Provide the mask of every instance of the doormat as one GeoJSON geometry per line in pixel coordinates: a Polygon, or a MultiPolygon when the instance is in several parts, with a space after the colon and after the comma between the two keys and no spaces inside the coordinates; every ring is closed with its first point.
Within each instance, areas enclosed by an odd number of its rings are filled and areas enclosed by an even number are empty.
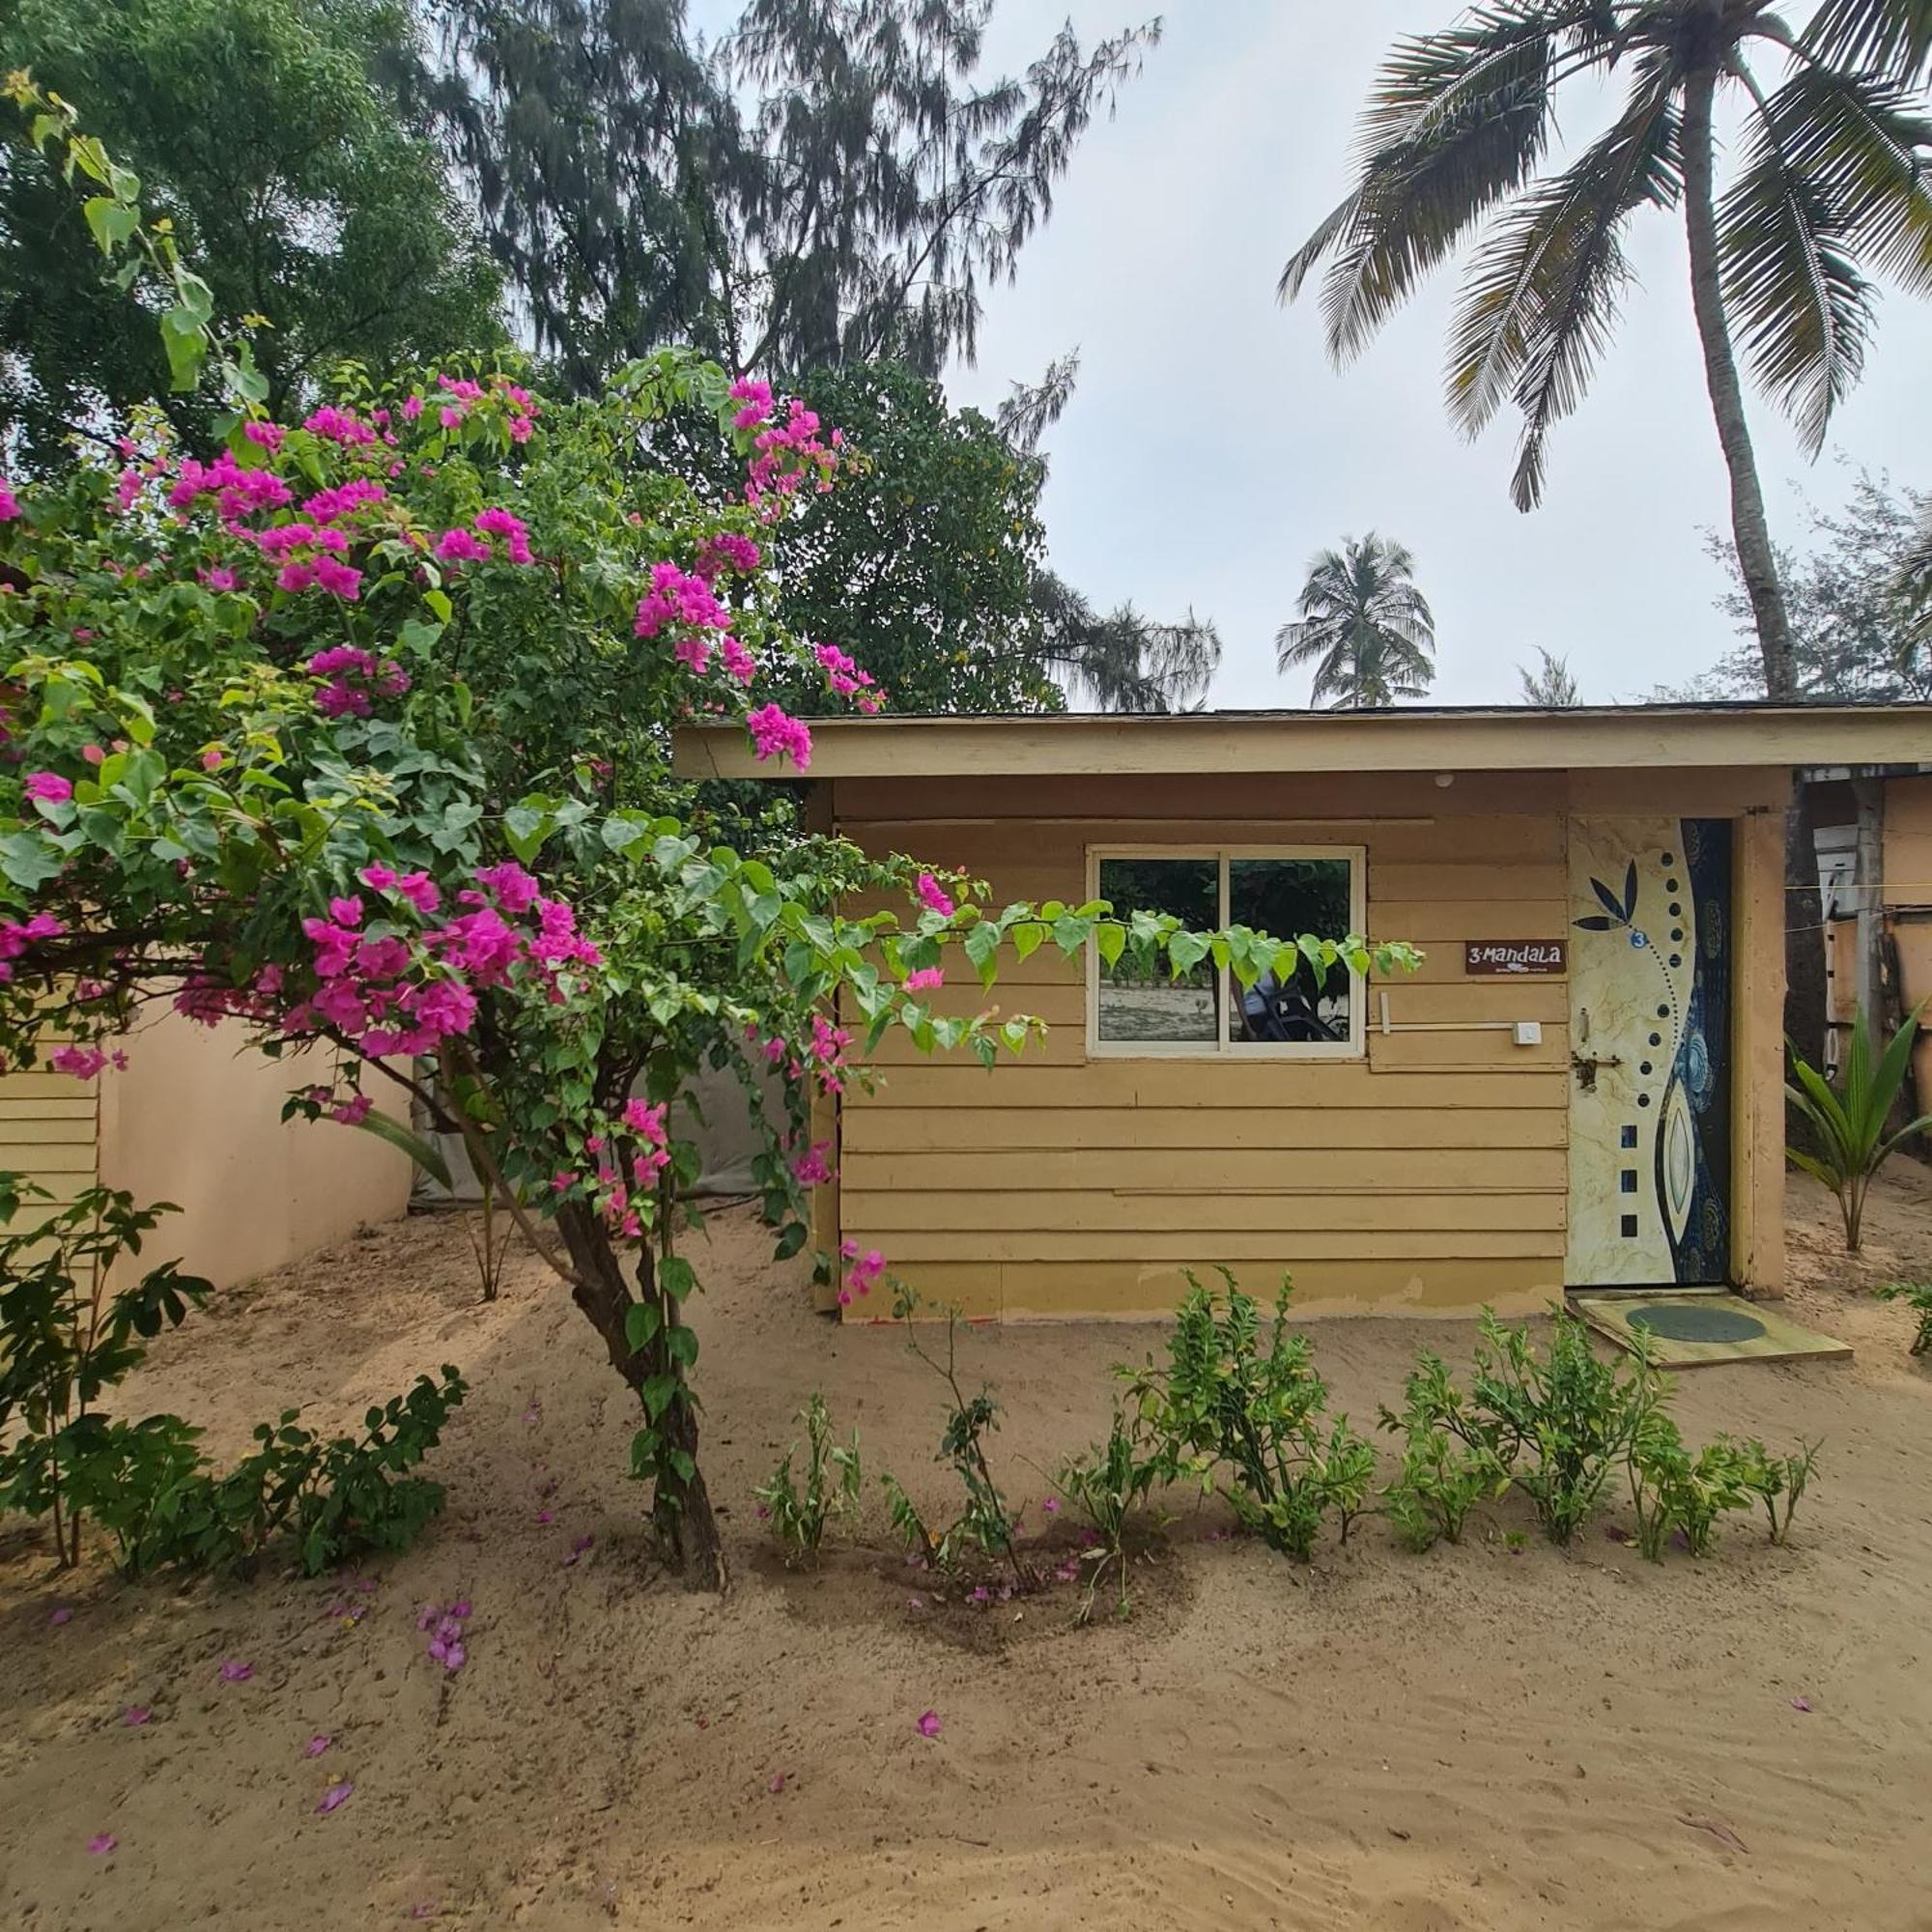
{"type": "Polygon", "coordinates": [[[1633,1330],[1641,1330],[1648,1342],[1650,1358],[1659,1368],[1679,1369],[1727,1362],[1850,1358],[1850,1346],[1803,1327],[1776,1312],[1776,1303],[1747,1300],[1726,1291],[1659,1291],[1611,1293],[1572,1293],[1570,1307],[1596,1329],[1628,1350],[1634,1347],[1633,1330]]]}

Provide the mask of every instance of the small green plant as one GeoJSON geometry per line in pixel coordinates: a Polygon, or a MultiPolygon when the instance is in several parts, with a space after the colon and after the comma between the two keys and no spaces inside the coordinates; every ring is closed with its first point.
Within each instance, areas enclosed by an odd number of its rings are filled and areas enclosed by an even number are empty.
{"type": "Polygon", "coordinates": [[[1294,1560],[1308,1560],[1324,1520],[1336,1516],[1343,1535],[1364,1506],[1375,1478],[1374,1450],[1350,1427],[1347,1416],[1327,1418],[1328,1386],[1313,1366],[1309,1338],[1290,1327],[1287,1310],[1293,1285],[1285,1278],[1265,1331],[1258,1305],[1224,1267],[1225,1296],[1218,1298],[1191,1273],[1170,1344],[1167,1367],[1123,1372],[1174,1474],[1198,1474],[1209,1486],[1221,1468],[1229,1477],[1218,1484],[1243,1524],[1294,1560]]]}
{"type": "Polygon", "coordinates": [[[1780,1457],[1773,1456],[1758,1438],[1747,1438],[1737,1446],[1741,1462],[1741,1480],[1751,1496],[1761,1503],[1767,1515],[1771,1543],[1781,1546],[1787,1542],[1792,1519],[1816,1470],[1822,1441],[1801,1445],[1798,1450],[1780,1457]]]}
{"type": "Polygon", "coordinates": [[[1913,1282],[1897,1281],[1878,1287],[1874,1292],[1881,1300],[1904,1302],[1917,1318],[1917,1329],[1908,1350],[1915,1357],[1932,1351],[1932,1282],[1913,1282]]]}
{"type": "Polygon", "coordinates": [[[1380,1427],[1405,1436],[1404,1458],[1396,1478],[1383,1489],[1384,1510],[1401,1540],[1415,1551],[1427,1550],[1439,1541],[1459,1544],[1469,1513],[1480,1501],[1502,1494],[1509,1485],[1509,1470],[1500,1458],[1494,1427],[1483,1427],[1471,1412],[1443,1359],[1424,1350],[1405,1383],[1405,1406],[1400,1413],[1381,1407],[1380,1427]]]}
{"type": "Polygon", "coordinates": [[[1833,1190],[1839,1202],[1848,1252],[1860,1251],[1865,1200],[1871,1180],[1891,1153],[1911,1135],[1932,1128],[1932,1115],[1923,1115],[1889,1133],[1889,1122],[1910,1067],[1919,1019],[1919,1009],[1909,1015],[1881,1050],[1872,1025],[1862,1010],[1850,1034],[1839,1086],[1834,1087],[1791,1048],[1793,1080],[1786,1092],[1811,1130],[1815,1151],[1788,1149],[1789,1158],[1833,1190]]]}
{"type": "Polygon", "coordinates": [[[808,1431],[803,1486],[794,1478],[793,1463],[800,1446],[794,1441],[770,1478],[753,1492],[785,1562],[796,1568],[815,1561],[829,1518],[835,1515],[851,1515],[856,1511],[863,1478],[858,1432],[843,1445],[836,1440],[823,1396],[814,1390],[799,1418],[808,1431]]]}
{"type": "MultiPolygon", "coordinates": [[[[21,1205],[49,1197],[15,1174],[0,1179],[0,1507],[49,1519],[59,1566],[69,1569],[80,1561],[83,1520],[100,1489],[82,1475],[84,1465],[118,1439],[119,1428],[101,1408],[101,1400],[144,1359],[143,1343],[180,1321],[213,1291],[209,1283],[167,1263],[151,1270],[131,1287],[109,1292],[109,1272],[124,1256],[135,1256],[171,1203],[136,1208],[129,1194],[95,1186],[28,1226],[17,1226],[21,1205]]],[[[151,1429],[141,1447],[156,1455],[161,1433],[151,1429]]]]}
{"type": "Polygon", "coordinates": [[[1006,1562],[1019,1586],[1031,1588],[1036,1580],[1033,1570],[1021,1556],[1014,1542],[1018,1521],[995,1480],[985,1452],[985,1437],[998,1427],[999,1406],[985,1388],[968,1398],[957,1374],[956,1343],[960,1315],[955,1307],[942,1304],[947,1343],[943,1361],[922,1343],[914,1318],[923,1304],[915,1292],[902,1283],[895,1283],[894,1317],[905,1326],[909,1351],[945,1382],[952,1403],[936,1460],[951,1463],[965,1492],[962,1508],[951,1525],[935,1536],[926,1525],[899,1481],[889,1473],[882,1477],[894,1525],[913,1551],[942,1570],[954,1570],[968,1548],[1006,1562]]]}
{"type": "Polygon", "coordinates": [[[1750,1507],[1754,1497],[1747,1483],[1745,1459],[1738,1445],[1721,1435],[1691,1456],[1676,1424],[1660,1404],[1645,1414],[1634,1435],[1627,1463],[1640,1553],[1651,1561],[1662,1561],[1672,1533],[1681,1533],[1692,1557],[1705,1556],[1714,1543],[1718,1521],[1724,1513],[1750,1507]]]}
{"type": "Polygon", "coordinates": [[[1130,1614],[1126,1533],[1133,1517],[1148,1506],[1152,1490],[1167,1480],[1172,1459],[1168,1442],[1151,1435],[1137,1415],[1116,1406],[1106,1441],[1065,1461],[1053,1480],[1057,1492],[1094,1534],[1096,1541],[1083,1555],[1087,1583],[1079,1621],[1091,1619],[1099,1584],[1110,1567],[1115,1571],[1120,1588],[1114,1614],[1123,1619],[1130,1614]]]}
{"type": "Polygon", "coordinates": [[[1548,1540],[1566,1546],[1600,1508],[1606,1485],[1643,1419],[1657,1402],[1656,1375],[1639,1341],[1634,1357],[1598,1358],[1586,1323],[1561,1311],[1554,1312],[1547,1356],[1539,1354],[1525,1328],[1504,1326],[1486,1309],[1476,1349],[1468,1404],[1445,1413],[1444,1422],[1473,1448],[1489,1448],[1534,1508],[1548,1540]]]}

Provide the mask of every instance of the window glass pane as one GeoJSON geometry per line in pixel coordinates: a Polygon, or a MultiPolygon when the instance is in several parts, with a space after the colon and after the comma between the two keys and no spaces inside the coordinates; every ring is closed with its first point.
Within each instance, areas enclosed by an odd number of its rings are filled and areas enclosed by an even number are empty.
{"type": "MultiPolygon", "coordinates": [[[[1306,933],[1338,940],[1349,934],[1351,923],[1351,861],[1345,859],[1260,859],[1230,861],[1230,922],[1289,941],[1306,933]]],[[[1338,963],[1324,975],[1304,958],[1285,983],[1266,974],[1252,988],[1243,990],[1230,976],[1228,1037],[1231,1042],[1266,1043],[1348,1042],[1350,1024],[1351,980],[1346,965],[1338,963]]]]}
{"type": "MultiPolygon", "coordinates": [[[[1216,975],[1207,962],[1175,981],[1164,963],[1147,972],[1126,953],[1113,968],[1101,963],[1098,992],[1098,1037],[1104,1041],[1214,1044],[1218,1029],[1216,975]]],[[[1189,929],[1210,931],[1218,926],[1218,862],[1211,858],[1101,859],[1097,892],[1122,920],[1137,910],[1172,915],[1189,929]]]]}

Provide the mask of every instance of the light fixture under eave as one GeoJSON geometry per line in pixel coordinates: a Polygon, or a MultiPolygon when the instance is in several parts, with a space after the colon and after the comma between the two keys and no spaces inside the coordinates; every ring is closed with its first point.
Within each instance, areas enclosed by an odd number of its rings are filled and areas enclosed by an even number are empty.
{"type": "Polygon", "coordinates": [[[1434,782],[1439,788],[1447,789],[1452,786],[1455,781],[1455,774],[1446,772],[1440,772],[1435,775],[1434,782]]]}

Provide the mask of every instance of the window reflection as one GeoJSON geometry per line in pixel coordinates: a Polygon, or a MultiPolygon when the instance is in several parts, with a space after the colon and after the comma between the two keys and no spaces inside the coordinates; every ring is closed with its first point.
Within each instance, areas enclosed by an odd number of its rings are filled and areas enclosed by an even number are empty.
{"type": "MultiPolygon", "coordinates": [[[[1236,859],[1229,861],[1229,923],[1290,941],[1305,933],[1339,940],[1351,926],[1351,865],[1348,859],[1236,859]]],[[[1290,975],[1264,974],[1251,989],[1229,978],[1229,1041],[1266,1044],[1347,1042],[1350,1037],[1351,975],[1341,961],[1324,972],[1303,956],[1290,975]]]]}
{"type": "MultiPolygon", "coordinates": [[[[1163,962],[1143,968],[1128,953],[1111,967],[1101,964],[1098,990],[1098,1037],[1103,1041],[1155,1044],[1214,1043],[1219,1027],[1216,973],[1205,963],[1175,980],[1163,962]]],[[[1101,859],[1098,870],[1098,895],[1112,904],[1116,916],[1124,921],[1137,910],[1173,916],[1192,930],[1213,930],[1219,923],[1219,868],[1215,857],[1101,859]]]]}

